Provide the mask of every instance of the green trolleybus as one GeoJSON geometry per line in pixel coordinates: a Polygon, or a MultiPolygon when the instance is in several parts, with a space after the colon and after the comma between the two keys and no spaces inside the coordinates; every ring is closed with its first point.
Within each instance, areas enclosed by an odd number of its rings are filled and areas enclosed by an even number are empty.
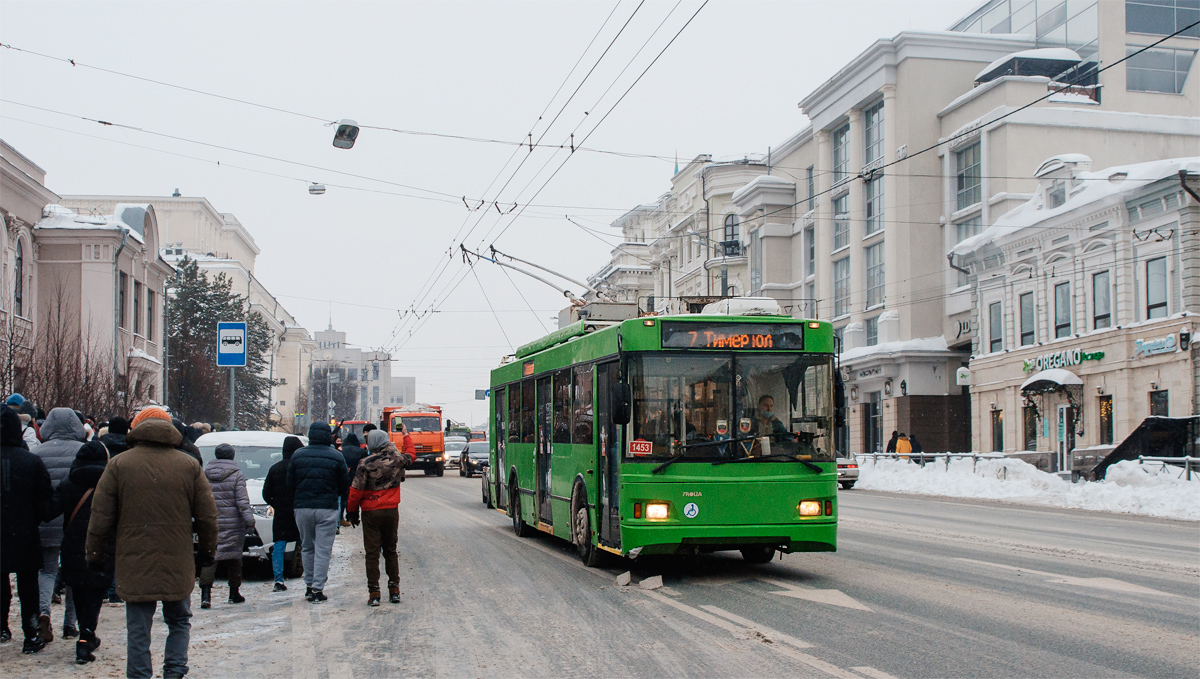
{"type": "Polygon", "coordinates": [[[605,552],[628,556],[738,550],[751,562],[768,562],[776,552],[836,551],[836,460],[834,446],[834,337],[829,323],[778,316],[701,315],[649,316],[616,322],[579,321],[518,349],[514,360],[491,371],[490,457],[484,495],[488,504],[508,514],[518,536],[539,530],[573,542],[585,564],[596,566],[605,552]]]}

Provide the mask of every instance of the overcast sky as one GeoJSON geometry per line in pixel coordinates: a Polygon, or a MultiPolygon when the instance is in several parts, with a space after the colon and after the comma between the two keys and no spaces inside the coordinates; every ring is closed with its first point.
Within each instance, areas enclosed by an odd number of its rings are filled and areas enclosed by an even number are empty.
{"type": "Polygon", "coordinates": [[[907,30],[943,30],[982,0],[710,2],[615,108],[615,103],[701,5],[701,1],[409,3],[391,2],[65,3],[0,1],[0,43],[56,57],[280,109],[274,111],[0,48],[0,136],[47,171],[47,187],[60,194],[198,195],[241,220],[261,249],[255,273],[310,332],[334,324],[355,345],[393,350],[393,374],[416,375],[419,399],[445,404],[451,417],[481,422],[486,408],[472,399],[502,355],[552,329],[564,298],[552,289],[483,261],[470,272],[448,249],[464,238],[468,247],[489,245],[581,279],[607,262],[613,239],[593,235],[564,220],[565,214],[603,233],[619,233],[605,225],[638,203],[651,202],[668,189],[674,159],[708,153],[719,159],[764,152],[807,125],[796,103],[876,40],[907,30]],[[402,130],[516,141],[530,134],[553,146],[584,138],[588,148],[664,156],[660,159],[539,148],[532,153],[505,145],[364,129],[352,150],[334,149],[326,122],[342,118],[402,130]],[[493,207],[469,212],[460,197],[520,206],[503,217],[493,207]],[[305,187],[312,180],[329,186],[326,195],[310,196],[305,187]],[[421,296],[422,285],[444,268],[431,294],[421,296]],[[110,121],[139,130],[102,126],[79,117],[110,121]],[[414,306],[439,313],[400,316],[414,306]]]}

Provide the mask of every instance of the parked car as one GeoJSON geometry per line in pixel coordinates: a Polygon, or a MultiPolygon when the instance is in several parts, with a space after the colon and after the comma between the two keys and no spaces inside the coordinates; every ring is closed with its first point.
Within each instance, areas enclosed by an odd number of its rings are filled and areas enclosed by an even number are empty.
{"type": "Polygon", "coordinates": [[[483,472],[487,469],[489,462],[489,446],[487,440],[472,440],[460,454],[459,459],[460,476],[470,477],[483,472]]]}
{"type": "MultiPolygon", "coordinates": [[[[289,434],[269,431],[238,431],[234,432],[216,432],[203,435],[196,442],[205,464],[214,459],[216,446],[226,442],[235,448],[235,460],[247,480],[247,492],[255,520],[255,527],[248,531],[243,549],[243,561],[253,562],[254,566],[270,568],[271,552],[273,548],[272,531],[274,510],[262,500],[263,485],[269,468],[282,459],[282,445],[289,434]]],[[[295,577],[295,571],[299,562],[299,545],[295,542],[288,542],[286,546],[285,559],[291,577],[295,577]]],[[[307,445],[307,437],[298,436],[307,445]]]]}
{"type": "Polygon", "coordinates": [[[451,435],[445,437],[445,466],[448,467],[459,464],[459,459],[461,454],[466,448],[468,444],[468,439],[464,436],[455,436],[451,435]]]}
{"type": "Polygon", "coordinates": [[[858,465],[856,460],[852,458],[842,458],[840,456],[837,460],[837,466],[838,482],[842,489],[848,490],[852,488],[858,479],[859,473],[858,465]]]}

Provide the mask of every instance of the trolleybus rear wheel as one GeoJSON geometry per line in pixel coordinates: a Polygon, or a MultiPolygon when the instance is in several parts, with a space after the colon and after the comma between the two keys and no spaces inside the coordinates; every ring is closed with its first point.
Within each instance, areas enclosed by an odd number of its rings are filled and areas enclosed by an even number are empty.
{"type": "Polygon", "coordinates": [[[744,559],[748,562],[758,564],[768,563],[774,558],[776,549],[774,545],[755,545],[757,546],[743,547],[740,551],[744,559]]]}
{"type": "Polygon", "coordinates": [[[600,565],[601,558],[599,549],[593,544],[585,492],[582,484],[577,484],[574,489],[572,503],[572,538],[582,562],[588,567],[596,567],[600,565]]]}
{"type": "Polygon", "coordinates": [[[533,534],[533,529],[527,524],[523,520],[520,514],[520,497],[515,478],[510,485],[511,488],[508,508],[507,510],[511,518],[513,527],[514,534],[518,537],[528,537],[533,534]]]}

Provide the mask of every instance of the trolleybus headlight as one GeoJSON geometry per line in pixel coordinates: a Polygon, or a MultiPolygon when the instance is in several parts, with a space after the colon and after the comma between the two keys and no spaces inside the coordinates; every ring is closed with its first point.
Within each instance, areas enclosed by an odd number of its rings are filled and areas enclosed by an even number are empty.
{"type": "Polygon", "coordinates": [[[804,500],[799,503],[799,514],[802,516],[819,516],[823,514],[821,501],[816,500],[804,500]]]}
{"type": "Polygon", "coordinates": [[[652,520],[663,520],[667,519],[669,515],[668,504],[666,503],[648,503],[645,507],[645,518],[652,520]]]}

